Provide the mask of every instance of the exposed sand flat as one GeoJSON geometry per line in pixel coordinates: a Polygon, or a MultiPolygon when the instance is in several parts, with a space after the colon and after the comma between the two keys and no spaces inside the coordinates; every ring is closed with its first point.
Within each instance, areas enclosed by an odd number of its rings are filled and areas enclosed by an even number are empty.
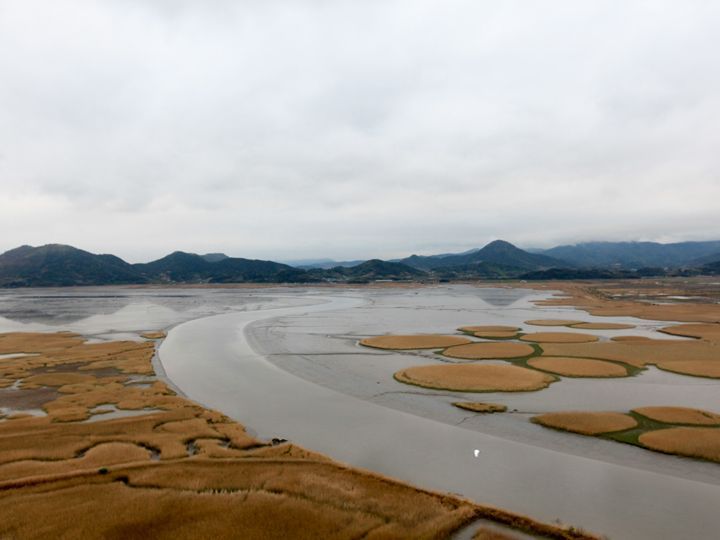
{"type": "Polygon", "coordinates": [[[541,390],[558,379],[549,375],[536,371],[520,367],[508,365],[466,364],[453,364],[451,365],[441,365],[419,366],[408,368],[395,373],[395,377],[398,381],[422,387],[456,391],[485,392],[499,391],[505,392],[541,390]]]}
{"type": "Polygon", "coordinates": [[[482,342],[456,346],[448,348],[443,351],[442,355],[453,358],[481,360],[479,359],[502,359],[521,358],[532,354],[536,351],[529,345],[517,343],[503,343],[482,342]]]}
{"type": "Polygon", "coordinates": [[[429,335],[386,335],[367,338],[361,340],[359,344],[369,347],[394,350],[433,349],[437,349],[470,343],[472,343],[472,340],[459,336],[429,335]]]}
{"type": "Polygon", "coordinates": [[[556,413],[548,413],[533,417],[532,421],[544,426],[580,434],[585,435],[595,435],[626,430],[637,426],[637,421],[626,414],[615,412],[558,412],[556,413]]]}
{"type": "Polygon", "coordinates": [[[632,410],[653,420],[666,423],[683,424],[710,425],[720,425],[720,414],[697,409],[682,407],[643,407],[632,410]]]}
{"type": "Polygon", "coordinates": [[[453,406],[463,409],[475,412],[482,413],[487,413],[504,412],[507,410],[507,406],[502,404],[479,402],[453,402],[453,406]]]}
{"type": "Polygon", "coordinates": [[[720,324],[683,324],[662,328],[661,331],[667,334],[708,340],[713,341],[720,341],[720,324]]]}
{"type": "Polygon", "coordinates": [[[577,324],[581,324],[584,322],[579,320],[555,319],[536,319],[532,320],[525,321],[525,324],[537,326],[569,326],[577,324]]]}
{"type": "Polygon", "coordinates": [[[685,456],[705,459],[720,462],[720,428],[694,427],[673,427],[673,428],[651,431],[641,434],[638,441],[643,445],[653,450],[685,456]]]}
{"type": "Polygon", "coordinates": [[[590,334],[586,334],[565,332],[539,332],[537,333],[526,334],[520,337],[520,340],[538,343],[582,343],[598,341],[598,337],[590,334]]]}
{"type": "Polygon", "coordinates": [[[592,330],[612,330],[631,329],[637,326],[630,324],[616,323],[594,322],[581,322],[583,323],[573,324],[569,326],[573,328],[592,330]]]}
{"type": "Polygon", "coordinates": [[[627,369],[620,365],[615,363],[592,359],[569,357],[543,357],[531,358],[527,363],[532,367],[547,371],[561,375],[575,377],[624,377],[628,375],[627,369]]]}

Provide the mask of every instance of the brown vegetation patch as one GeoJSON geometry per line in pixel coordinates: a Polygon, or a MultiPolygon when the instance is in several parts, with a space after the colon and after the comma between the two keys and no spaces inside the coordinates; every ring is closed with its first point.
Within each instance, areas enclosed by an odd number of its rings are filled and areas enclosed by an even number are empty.
{"type": "MultiPolygon", "coordinates": [[[[585,311],[595,316],[632,317],[649,320],[717,323],[720,319],[720,304],[708,302],[704,303],[691,302],[673,303],[656,303],[642,302],[621,298],[625,296],[637,296],[651,292],[634,290],[637,284],[629,282],[614,282],[611,290],[602,291],[593,286],[576,283],[554,283],[550,285],[535,284],[536,288],[544,288],[563,291],[564,296],[537,302],[538,305],[551,306],[571,306],[585,311]],[[610,297],[608,293],[612,293],[616,298],[610,297]]],[[[677,295],[685,292],[679,289],[677,295]]],[[[528,287],[525,282],[522,287],[528,287]]]]}
{"type": "Polygon", "coordinates": [[[10,333],[0,334],[0,354],[21,353],[33,353],[54,352],[82,344],[85,340],[78,335],[70,332],[46,333],[33,333],[16,332],[10,333]]]}
{"type": "Polygon", "coordinates": [[[632,411],[654,420],[665,423],[682,424],[709,425],[720,425],[720,414],[715,413],[698,409],[682,407],[669,407],[658,406],[654,407],[644,407],[635,409],[632,411]]]}
{"type": "Polygon", "coordinates": [[[518,333],[516,332],[475,332],[473,335],[479,338],[486,339],[509,339],[517,337],[518,333]]]}
{"type": "Polygon", "coordinates": [[[444,536],[475,515],[473,505],[460,500],[420,491],[405,485],[331,463],[296,460],[278,461],[193,459],[178,463],[114,468],[110,474],[69,478],[13,490],[12,495],[2,494],[0,534],[21,538],[55,538],[60,530],[70,532],[74,538],[120,538],[149,537],[160,539],[237,538],[269,539],[290,537],[299,539],[376,537],[381,538],[430,538],[444,536]]]}
{"type": "Polygon", "coordinates": [[[532,421],[544,426],[580,434],[587,435],[595,435],[625,430],[633,428],[637,426],[637,421],[629,415],[616,412],[552,412],[533,417],[532,421]]]}
{"type": "Polygon", "coordinates": [[[720,378],[720,359],[714,360],[661,361],[657,363],[657,367],[664,370],[680,374],[703,377],[714,378],[720,378]]]}
{"type": "Polygon", "coordinates": [[[720,462],[720,429],[703,427],[675,427],[673,428],[651,431],[640,435],[639,442],[646,447],[657,451],[691,457],[700,458],[720,462]]]}
{"type": "Polygon", "coordinates": [[[616,323],[592,322],[584,322],[582,323],[569,325],[573,328],[583,329],[590,330],[613,330],[630,329],[635,328],[635,325],[630,324],[616,323]]]}
{"type": "Polygon", "coordinates": [[[445,365],[417,366],[396,372],[394,376],[398,381],[423,387],[456,391],[485,392],[502,391],[506,392],[517,391],[531,391],[543,389],[556,380],[554,377],[537,371],[510,365],[466,364],[445,365]]]}
{"type": "Polygon", "coordinates": [[[97,374],[107,371],[126,374],[153,374],[151,361],[154,353],[154,343],[125,341],[89,344],[77,335],[69,333],[41,334],[35,333],[9,333],[0,335],[0,354],[17,352],[36,353],[32,356],[0,359],[0,379],[7,380],[25,379],[37,374],[90,372],[97,374]],[[67,367],[72,364],[72,369],[67,367]]]}
{"type": "Polygon", "coordinates": [[[471,540],[517,540],[517,536],[512,536],[503,532],[496,530],[483,527],[476,531],[471,540]]]}
{"type": "Polygon", "coordinates": [[[506,405],[492,403],[478,402],[453,402],[452,404],[456,407],[474,412],[481,413],[489,413],[504,412],[508,410],[506,405]]]}
{"type": "Polygon", "coordinates": [[[661,331],[667,334],[679,336],[689,337],[714,341],[720,341],[720,324],[683,324],[662,328],[661,331]]]}
{"type": "Polygon", "coordinates": [[[468,359],[500,359],[521,358],[533,354],[534,350],[530,345],[517,343],[501,343],[484,342],[480,343],[473,343],[451,347],[443,351],[443,355],[451,358],[468,359]]]}
{"type": "Polygon", "coordinates": [[[583,321],[576,320],[558,319],[537,319],[525,321],[525,324],[536,326],[570,326],[583,323],[583,321]]]}
{"type": "Polygon", "coordinates": [[[636,336],[631,335],[627,336],[617,336],[609,338],[613,341],[620,342],[625,342],[646,341],[652,341],[652,339],[648,337],[644,336],[636,336]]]}
{"type": "Polygon", "coordinates": [[[437,349],[470,343],[473,342],[465,337],[457,336],[433,335],[386,335],[367,338],[361,340],[360,344],[368,347],[393,350],[432,349],[437,349]]]}
{"type": "Polygon", "coordinates": [[[520,330],[520,328],[514,326],[496,325],[480,325],[478,326],[465,326],[460,328],[458,330],[472,333],[477,332],[516,332],[520,330]]]}
{"type": "Polygon", "coordinates": [[[118,464],[147,460],[151,459],[151,452],[145,448],[131,443],[109,442],[99,444],[89,449],[86,453],[79,457],[62,460],[24,460],[7,463],[0,465],[0,478],[4,479],[54,475],[85,470],[96,470],[101,467],[105,467],[118,464]]]}
{"type": "Polygon", "coordinates": [[[615,363],[600,360],[571,357],[543,357],[531,358],[527,363],[532,367],[557,374],[574,377],[624,377],[628,375],[627,369],[620,365],[615,363]]]}
{"type": "Polygon", "coordinates": [[[664,364],[678,362],[716,362],[720,364],[720,344],[706,341],[674,340],[632,340],[630,341],[610,341],[580,344],[565,344],[555,343],[543,345],[544,354],[551,356],[569,356],[613,360],[623,362],[636,367],[643,367],[648,364],[664,364]]]}
{"type": "Polygon", "coordinates": [[[164,331],[147,331],[140,334],[142,338],[154,340],[161,339],[162,339],[166,337],[166,332],[164,331]]]}
{"type": "Polygon", "coordinates": [[[598,337],[593,335],[588,334],[564,332],[539,332],[523,335],[520,339],[524,341],[528,341],[538,343],[585,343],[598,341],[598,337]]]}

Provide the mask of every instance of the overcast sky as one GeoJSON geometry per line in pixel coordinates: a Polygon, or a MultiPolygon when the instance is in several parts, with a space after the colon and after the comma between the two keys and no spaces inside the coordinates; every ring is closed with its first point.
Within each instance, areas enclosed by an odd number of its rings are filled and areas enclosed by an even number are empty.
{"type": "Polygon", "coordinates": [[[1,251],[23,244],[67,243],[95,252],[112,252],[133,263],[153,259],[177,249],[283,260],[328,256],[338,259],[400,256],[466,250],[500,237],[527,248],[598,239],[674,241],[720,239],[720,1],[361,0],[119,1],[0,0],[0,247],[1,251]]]}

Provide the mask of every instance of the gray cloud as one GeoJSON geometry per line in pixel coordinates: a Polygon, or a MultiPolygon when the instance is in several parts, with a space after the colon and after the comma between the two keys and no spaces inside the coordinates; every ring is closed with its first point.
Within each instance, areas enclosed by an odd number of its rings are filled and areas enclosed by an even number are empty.
{"type": "Polygon", "coordinates": [[[173,249],[226,252],[240,256],[282,259],[314,256],[383,257],[475,247],[499,236],[528,247],[592,239],[699,239],[720,237],[720,158],[715,148],[720,135],[720,76],[716,56],[720,7],[713,2],[630,1],[562,2],[383,1],[167,2],[0,1],[0,222],[3,250],[24,243],[64,242],[95,251],[112,251],[132,261],[151,259],[173,249]]]}

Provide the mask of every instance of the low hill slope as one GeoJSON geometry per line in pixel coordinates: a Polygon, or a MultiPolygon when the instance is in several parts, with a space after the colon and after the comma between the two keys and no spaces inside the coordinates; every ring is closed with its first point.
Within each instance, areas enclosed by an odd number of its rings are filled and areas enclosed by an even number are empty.
{"type": "Polygon", "coordinates": [[[500,274],[504,277],[529,271],[558,267],[568,267],[569,263],[541,254],[533,254],[518,248],[511,243],[501,240],[497,240],[488,244],[481,249],[459,254],[427,257],[414,255],[399,262],[424,270],[446,271],[451,269],[464,273],[472,273],[472,268],[477,268],[478,275],[490,276],[496,273],[500,274]]]}
{"type": "Polygon", "coordinates": [[[147,281],[132,265],[113,255],[98,255],[66,245],[51,244],[37,247],[23,246],[0,254],[0,287],[59,286],[122,284],[141,283],[147,281]]]}

